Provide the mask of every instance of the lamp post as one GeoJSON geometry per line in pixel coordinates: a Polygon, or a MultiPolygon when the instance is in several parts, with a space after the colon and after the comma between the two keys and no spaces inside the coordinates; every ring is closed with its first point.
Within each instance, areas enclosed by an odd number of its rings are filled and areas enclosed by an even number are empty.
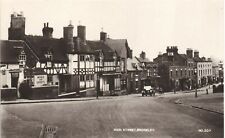
{"type": "Polygon", "coordinates": [[[197,69],[195,67],[194,71],[195,79],[196,80],[195,87],[195,98],[197,98],[198,97],[197,92],[197,87],[198,83],[197,76],[197,69]]]}
{"type": "Polygon", "coordinates": [[[96,99],[98,99],[98,97],[100,89],[100,74],[98,72],[97,77],[97,88],[96,95],[96,99]]]}

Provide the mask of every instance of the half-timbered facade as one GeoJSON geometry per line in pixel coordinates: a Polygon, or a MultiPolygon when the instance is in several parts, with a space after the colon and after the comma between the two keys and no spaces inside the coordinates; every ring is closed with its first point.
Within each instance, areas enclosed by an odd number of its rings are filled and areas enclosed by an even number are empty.
{"type": "Polygon", "coordinates": [[[120,62],[121,64],[120,58],[117,54],[116,51],[114,51],[104,43],[105,42],[101,40],[99,41],[88,41],[88,43],[90,46],[95,52],[95,70],[97,77],[98,80],[99,78],[99,87],[98,85],[100,91],[100,95],[111,95],[116,93],[116,91],[120,91],[121,89],[121,67],[120,62]]]}

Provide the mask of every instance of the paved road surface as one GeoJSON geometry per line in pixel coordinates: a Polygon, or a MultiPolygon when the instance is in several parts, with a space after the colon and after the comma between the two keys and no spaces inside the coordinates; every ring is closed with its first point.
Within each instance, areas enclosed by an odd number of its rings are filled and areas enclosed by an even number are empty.
{"type": "Polygon", "coordinates": [[[25,138],[38,137],[40,134],[42,124],[58,126],[57,137],[61,138],[65,137],[66,138],[84,138],[88,137],[95,138],[105,138],[110,137],[127,138],[136,137],[171,138],[223,138],[223,115],[209,112],[202,110],[176,104],[174,104],[174,98],[164,97],[142,97],[139,95],[131,95],[127,96],[123,96],[110,99],[87,101],[62,102],[58,103],[46,103],[26,104],[4,105],[1,106],[2,110],[2,137],[13,138],[15,137],[20,138],[25,138]]]}

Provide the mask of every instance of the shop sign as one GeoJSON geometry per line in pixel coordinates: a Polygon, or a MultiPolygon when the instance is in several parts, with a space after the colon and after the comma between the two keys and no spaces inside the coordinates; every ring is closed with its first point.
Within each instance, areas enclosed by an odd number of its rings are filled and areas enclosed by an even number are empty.
{"type": "Polygon", "coordinates": [[[34,86],[41,86],[47,84],[47,75],[35,75],[34,78],[34,86]]]}

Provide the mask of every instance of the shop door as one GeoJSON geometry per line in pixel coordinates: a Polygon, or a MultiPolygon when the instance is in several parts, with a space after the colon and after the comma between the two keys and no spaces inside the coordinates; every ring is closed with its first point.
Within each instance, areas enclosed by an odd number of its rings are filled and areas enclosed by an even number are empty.
{"type": "Polygon", "coordinates": [[[17,72],[15,73],[11,73],[11,87],[16,87],[17,88],[18,83],[19,73],[17,72]]]}

